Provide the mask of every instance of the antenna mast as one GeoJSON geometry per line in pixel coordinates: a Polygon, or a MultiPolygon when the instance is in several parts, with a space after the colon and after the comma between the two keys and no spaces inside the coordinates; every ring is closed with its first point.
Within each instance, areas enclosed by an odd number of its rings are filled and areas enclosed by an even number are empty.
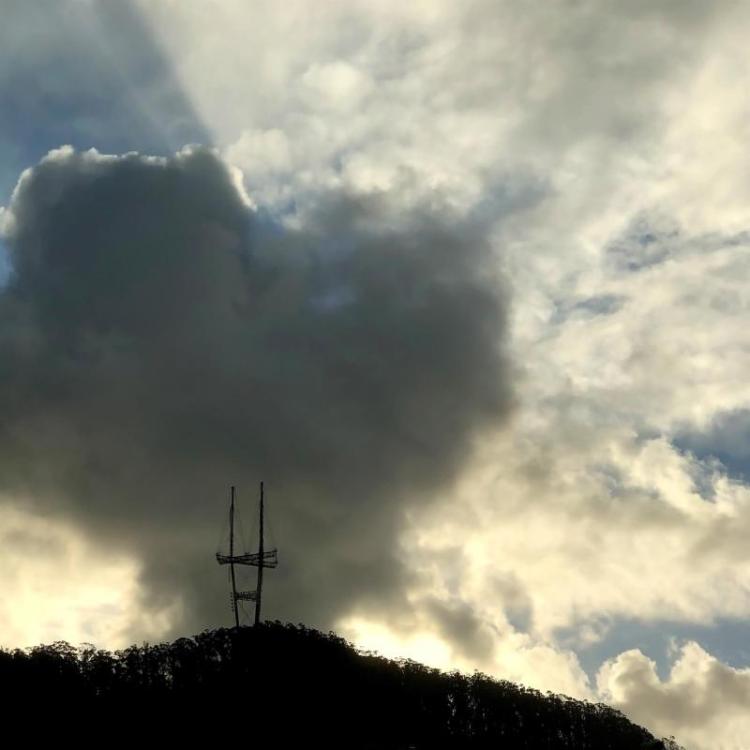
{"type": "Polygon", "coordinates": [[[230,512],[230,536],[229,551],[231,578],[232,592],[231,600],[235,622],[235,627],[239,627],[239,618],[235,571],[234,550],[234,525],[235,503],[235,487],[231,485],[230,512]]]}
{"type": "Polygon", "coordinates": [[[264,483],[260,482],[259,523],[259,544],[257,553],[249,553],[235,554],[234,541],[235,487],[231,486],[230,507],[230,532],[229,555],[224,555],[218,552],[215,557],[220,565],[230,564],[232,592],[231,599],[235,622],[235,627],[239,627],[239,614],[238,601],[255,601],[255,611],[254,624],[258,625],[260,621],[263,577],[263,569],[278,567],[277,548],[265,550],[264,543],[264,483]],[[238,564],[258,567],[256,591],[237,591],[236,587],[235,568],[238,564]]]}
{"type": "Polygon", "coordinates": [[[260,485],[259,518],[259,538],[258,557],[261,562],[258,566],[255,606],[255,613],[254,624],[258,626],[260,619],[264,564],[262,562],[264,559],[264,484],[261,480],[260,485]]]}

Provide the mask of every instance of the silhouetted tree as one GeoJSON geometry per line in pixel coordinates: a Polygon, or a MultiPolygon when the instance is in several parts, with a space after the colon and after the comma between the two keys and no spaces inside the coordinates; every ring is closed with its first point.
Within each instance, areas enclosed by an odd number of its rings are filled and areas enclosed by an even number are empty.
{"type": "Polygon", "coordinates": [[[336,634],[275,622],[251,628],[213,630],[165,644],[133,646],[111,653],[86,644],[78,649],[62,641],[25,650],[0,650],[0,699],[6,715],[31,705],[41,716],[86,714],[89,732],[140,731],[153,740],[157,731],[170,741],[204,738],[244,737],[281,746],[413,750],[516,750],[680,750],[674,739],[658,740],[611,707],[539,692],[482,674],[444,673],[410,660],[389,660],[370,653],[360,653],[336,634]]]}

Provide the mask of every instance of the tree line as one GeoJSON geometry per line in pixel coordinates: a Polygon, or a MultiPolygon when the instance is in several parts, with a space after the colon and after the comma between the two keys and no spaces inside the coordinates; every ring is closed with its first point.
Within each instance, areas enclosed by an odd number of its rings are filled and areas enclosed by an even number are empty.
{"type": "Polygon", "coordinates": [[[530,689],[480,673],[442,672],[407,659],[392,660],[358,650],[339,636],[298,625],[269,622],[258,626],[205,631],[195,636],[155,645],[143,644],[112,652],[85,645],[77,648],[63,641],[22,650],[0,649],[0,702],[10,716],[14,706],[41,714],[85,712],[89,730],[110,731],[127,717],[140,726],[158,727],[173,738],[189,736],[246,737],[283,747],[329,747],[400,750],[481,749],[510,750],[680,750],[672,740],[658,740],[613,708],[530,689]]]}

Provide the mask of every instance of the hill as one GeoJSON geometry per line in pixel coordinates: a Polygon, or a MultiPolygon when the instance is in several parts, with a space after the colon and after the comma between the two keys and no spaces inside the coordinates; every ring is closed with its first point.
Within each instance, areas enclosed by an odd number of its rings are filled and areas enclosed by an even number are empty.
{"type": "Polygon", "coordinates": [[[213,737],[224,739],[245,737],[279,747],[304,747],[435,750],[452,748],[514,750],[666,750],[678,748],[668,740],[659,740],[612,708],[526,688],[482,674],[444,673],[409,660],[392,660],[360,652],[336,634],[275,622],[252,628],[218,629],[165,644],[134,646],[113,653],[89,647],[75,648],[64,641],[23,650],[0,650],[0,700],[6,715],[31,708],[38,716],[84,716],[88,731],[133,731],[136,724],[174,739],[213,737]]]}

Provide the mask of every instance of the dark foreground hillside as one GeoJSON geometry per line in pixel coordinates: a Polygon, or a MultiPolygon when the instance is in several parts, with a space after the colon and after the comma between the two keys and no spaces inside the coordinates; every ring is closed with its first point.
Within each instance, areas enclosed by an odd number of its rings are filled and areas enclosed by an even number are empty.
{"type": "Polygon", "coordinates": [[[65,717],[65,725],[112,740],[125,733],[140,734],[144,740],[167,737],[175,741],[236,737],[253,746],[347,748],[481,749],[662,750],[676,746],[658,740],[611,708],[538,692],[480,675],[445,674],[408,660],[394,661],[359,653],[343,639],[300,626],[267,623],[256,628],[220,629],[166,644],[137,646],[113,653],[87,648],[77,649],[63,642],[22,651],[0,650],[0,704],[6,719],[21,709],[54,723],[65,717]]]}

